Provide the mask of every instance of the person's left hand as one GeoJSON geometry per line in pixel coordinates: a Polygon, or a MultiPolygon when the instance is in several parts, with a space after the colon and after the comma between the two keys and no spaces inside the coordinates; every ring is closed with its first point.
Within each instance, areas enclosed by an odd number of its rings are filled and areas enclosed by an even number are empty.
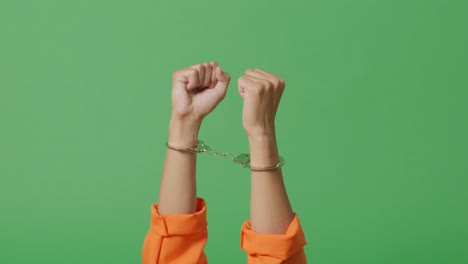
{"type": "Polygon", "coordinates": [[[271,136],[275,134],[275,118],[281,98],[285,88],[285,83],[283,79],[271,73],[258,69],[247,69],[244,75],[238,78],[238,85],[239,93],[244,100],[242,119],[244,128],[249,138],[256,138],[266,136],[271,136]]]}

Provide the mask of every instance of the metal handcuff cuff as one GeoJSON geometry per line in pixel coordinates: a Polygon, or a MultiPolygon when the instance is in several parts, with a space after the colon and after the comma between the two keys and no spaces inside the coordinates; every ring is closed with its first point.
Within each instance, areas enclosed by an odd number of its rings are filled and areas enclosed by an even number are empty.
{"type": "Polygon", "coordinates": [[[250,164],[250,155],[246,153],[243,153],[236,155],[229,153],[220,152],[213,149],[209,146],[205,144],[202,140],[197,140],[197,146],[194,148],[179,148],[172,146],[166,141],[166,146],[170,149],[195,153],[197,154],[201,153],[205,153],[209,155],[220,156],[225,158],[231,160],[236,163],[241,164],[244,168],[248,168],[252,171],[267,171],[274,170],[280,168],[285,164],[285,160],[279,155],[279,160],[275,166],[269,167],[252,167],[250,164]]]}

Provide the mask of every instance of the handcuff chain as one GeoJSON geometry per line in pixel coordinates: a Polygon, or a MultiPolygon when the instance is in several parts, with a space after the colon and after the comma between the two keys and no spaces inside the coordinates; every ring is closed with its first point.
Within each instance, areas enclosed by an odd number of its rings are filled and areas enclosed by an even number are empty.
{"type": "Polygon", "coordinates": [[[253,171],[263,171],[274,170],[280,168],[284,165],[285,161],[280,155],[279,160],[275,166],[262,168],[262,167],[259,168],[250,166],[250,154],[243,153],[236,155],[232,153],[218,151],[205,144],[202,140],[198,140],[196,148],[177,148],[172,146],[166,141],[166,147],[176,150],[183,151],[187,151],[195,153],[205,153],[212,156],[220,156],[224,158],[232,161],[236,163],[241,164],[244,168],[248,168],[253,171]]]}

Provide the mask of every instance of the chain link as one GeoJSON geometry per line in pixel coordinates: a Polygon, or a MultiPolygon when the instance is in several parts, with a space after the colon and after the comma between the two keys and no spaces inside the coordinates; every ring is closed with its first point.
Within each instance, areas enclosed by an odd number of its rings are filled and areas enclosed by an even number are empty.
{"type": "Polygon", "coordinates": [[[235,159],[237,155],[233,154],[234,153],[220,152],[218,151],[211,148],[211,149],[205,152],[206,154],[214,156],[219,156],[229,160],[233,160],[235,159]]]}
{"type": "Polygon", "coordinates": [[[244,168],[248,168],[254,171],[258,171],[273,170],[282,167],[285,162],[284,160],[280,155],[278,163],[275,166],[263,168],[259,168],[250,166],[250,154],[245,153],[241,153],[237,155],[227,152],[221,152],[216,150],[205,144],[202,140],[197,140],[197,148],[178,148],[170,145],[166,141],[166,146],[171,149],[178,150],[187,151],[195,153],[205,153],[212,156],[219,156],[226,159],[242,165],[244,168]]]}
{"type": "Polygon", "coordinates": [[[243,153],[236,155],[232,153],[226,152],[221,152],[216,150],[205,144],[202,140],[198,140],[197,149],[198,150],[209,155],[214,156],[219,156],[232,161],[236,163],[242,164],[243,166],[247,166],[250,162],[250,155],[245,153],[243,153]]]}

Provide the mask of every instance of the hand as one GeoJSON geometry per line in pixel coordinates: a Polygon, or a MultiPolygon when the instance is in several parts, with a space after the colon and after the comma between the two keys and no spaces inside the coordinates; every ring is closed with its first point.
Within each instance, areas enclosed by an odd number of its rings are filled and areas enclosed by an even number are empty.
{"type": "Polygon", "coordinates": [[[197,64],[187,68],[176,71],[173,75],[173,85],[171,98],[173,111],[172,118],[184,120],[187,119],[200,121],[214,109],[225,96],[230,80],[229,74],[225,73],[216,62],[197,64]]]}
{"type": "Polygon", "coordinates": [[[239,92],[244,101],[242,118],[244,128],[249,138],[275,135],[275,117],[285,85],[284,80],[277,76],[259,69],[252,70],[247,68],[244,75],[238,79],[238,86],[239,92]]]}

